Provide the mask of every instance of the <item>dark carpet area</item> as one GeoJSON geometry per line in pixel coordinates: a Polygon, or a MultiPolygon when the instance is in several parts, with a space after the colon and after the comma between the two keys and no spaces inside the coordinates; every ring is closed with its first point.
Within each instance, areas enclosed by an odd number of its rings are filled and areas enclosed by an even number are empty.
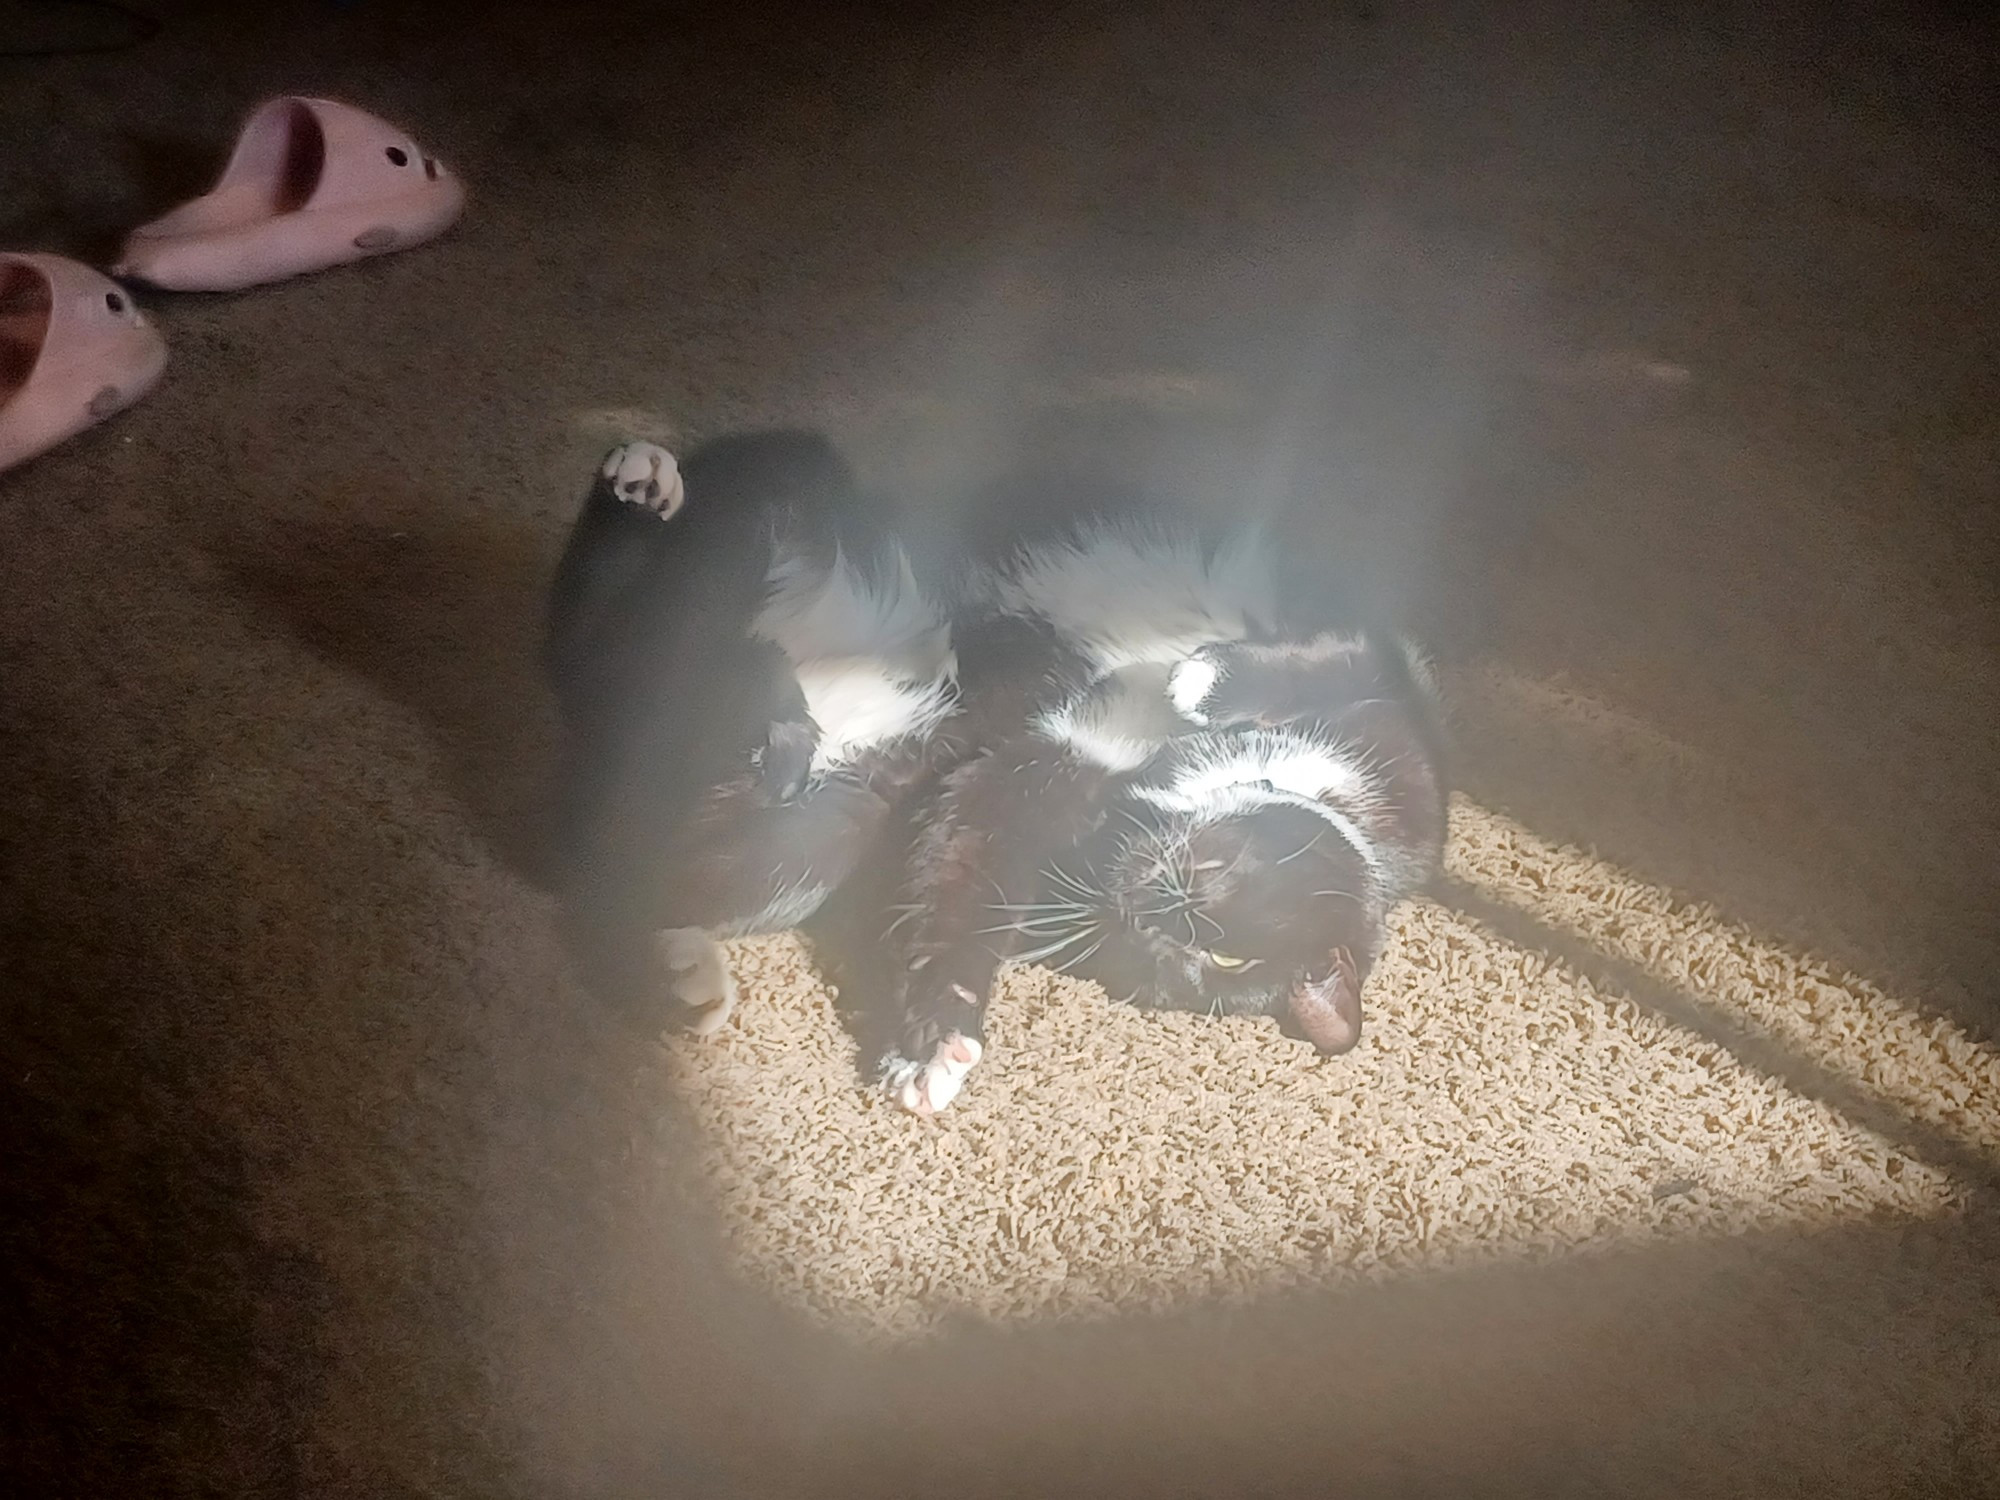
{"type": "MultiPolygon", "coordinates": [[[[23,1496],[1086,1495],[2000,1495],[2000,1245],[1990,1156],[1959,1160],[1963,1214],[1704,1239],[1097,1322],[968,1327],[913,1349],[855,1346],[744,1283],[701,1191],[696,1124],[651,1057],[577,988],[529,858],[552,727],[533,670],[536,598],[592,464],[618,434],[685,441],[754,420],[823,422],[882,480],[941,503],[1024,449],[1113,465],[1247,508],[1276,507],[1331,547],[1331,577],[1402,612],[1456,674],[1463,780],[1479,804],[1866,978],[1984,1046],[2000,1039],[2000,787],[1991,725],[2000,719],[2000,35],[1977,7],[1406,3],[709,5],[159,4],[160,35],[124,52],[0,63],[0,246],[107,258],[119,232],[205,184],[247,108],[279,90],[345,97],[406,126],[469,182],[467,218],[435,246],[240,296],[150,298],[174,354],[163,386],[140,407],[0,481],[0,1286],[8,1381],[0,1489],[23,1496]]],[[[0,3],[0,29],[57,24],[56,7],[0,3]]]]}

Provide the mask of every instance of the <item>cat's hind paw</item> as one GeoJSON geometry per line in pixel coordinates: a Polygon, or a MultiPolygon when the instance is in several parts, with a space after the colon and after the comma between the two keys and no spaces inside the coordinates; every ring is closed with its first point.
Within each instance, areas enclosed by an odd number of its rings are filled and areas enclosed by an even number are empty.
{"type": "Polygon", "coordinates": [[[650,442],[635,440],[611,449],[600,470],[601,477],[619,500],[656,513],[662,520],[671,519],[685,501],[685,488],[676,460],[670,452],[650,442]]]}
{"type": "Polygon", "coordinates": [[[928,1116],[948,1108],[962,1089],[969,1072],[980,1061],[984,1049],[978,1040],[952,1031],[939,1040],[927,1061],[912,1061],[894,1052],[884,1059],[881,1072],[882,1089],[895,1102],[912,1113],[928,1116]]]}
{"type": "Polygon", "coordinates": [[[710,1035],[726,1024],[736,1005],[736,989],[722,949],[707,933],[695,928],[668,929],[658,934],[658,953],[669,974],[669,992],[686,1011],[680,1022],[697,1035],[710,1035]]]}

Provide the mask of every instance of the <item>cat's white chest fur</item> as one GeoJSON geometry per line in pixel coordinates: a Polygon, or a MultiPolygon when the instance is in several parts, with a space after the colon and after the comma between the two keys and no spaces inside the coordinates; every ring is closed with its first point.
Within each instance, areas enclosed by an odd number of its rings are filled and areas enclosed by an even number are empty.
{"type": "Polygon", "coordinates": [[[893,574],[874,580],[837,553],[831,567],[817,567],[797,557],[781,557],[772,568],[770,596],[753,625],[753,633],[778,646],[792,663],[820,738],[811,769],[820,775],[848,764],[866,751],[933,730],[950,708],[956,664],[943,611],[917,584],[905,559],[899,557],[893,574]]]}
{"type": "Polygon", "coordinates": [[[1271,554],[1260,534],[1248,527],[1212,550],[1191,538],[1132,522],[1101,524],[1024,556],[994,587],[994,602],[1006,613],[1043,618],[1102,675],[1137,665],[1177,663],[1204,645],[1244,639],[1264,625],[1277,588],[1271,554]]]}

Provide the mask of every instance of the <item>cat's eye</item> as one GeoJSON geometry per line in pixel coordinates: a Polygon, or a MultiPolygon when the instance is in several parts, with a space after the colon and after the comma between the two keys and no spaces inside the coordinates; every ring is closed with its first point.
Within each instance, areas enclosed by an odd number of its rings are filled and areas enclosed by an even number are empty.
{"type": "Polygon", "coordinates": [[[1236,971],[1253,965],[1258,960],[1241,958],[1214,950],[1208,950],[1203,955],[1206,961],[1216,968],[1225,971],[1236,971]]]}

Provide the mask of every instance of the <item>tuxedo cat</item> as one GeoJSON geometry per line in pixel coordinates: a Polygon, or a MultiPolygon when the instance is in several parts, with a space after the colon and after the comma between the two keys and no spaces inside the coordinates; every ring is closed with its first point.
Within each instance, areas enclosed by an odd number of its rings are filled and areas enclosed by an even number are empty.
{"type": "Polygon", "coordinates": [[[953,762],[928,794],[908,854],[901,916],[890,931],[896,990],[896,1040],[880,1063],[880,1082],[902,1106],[923,1114],[948,1107],[983,1054],[982,1017],[995,972],[1007,960],[1046,962],[1104,982],[1110,993],[1144,1006],[1277,1015],[1286,1028],[1331,1054],[1359,1041],[1364,983],[1382,946],[1389,909],[1429,878],[1440,860],[1447,806],[1435,696],[1420,658],[1398,638],[1336,620],[1306,570],[1287,566],[1267,536],[1248,526],[1211,531],[1156,511],[1088,513],[999,540],[971,572],[954,624],[963,698],[953,762]]]}
{"type": "Polygon", "coordinates": [[[726,1022],[736,996],[716,939],[789,928],[809,918],[870,851],[898,805],[922,779],[938,725],[952,712],[955,667],[943,604],[918,579],[886,502],[861,490],[829,442],[816,434],[775,431],[718,439],[680,463],[652,443],[626,443],[608,455],[573,528],[550,591],[544,661],[569,734],[558,807],[560,874],[572,929],[599,986],[648,1005],[664,993],[679,1003],[671,1018],[707,1032],[726,1022]]]}

